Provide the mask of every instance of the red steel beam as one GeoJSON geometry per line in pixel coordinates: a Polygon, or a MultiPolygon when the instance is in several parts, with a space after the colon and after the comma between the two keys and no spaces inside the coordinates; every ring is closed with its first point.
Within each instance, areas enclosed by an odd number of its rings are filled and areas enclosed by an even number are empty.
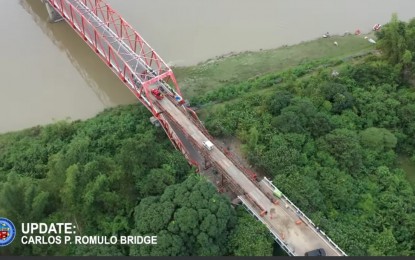
{"type": "Polygon", "coordinates": [[[176,149],[180,150],[191,165],[199,167],[198,163],[193,160],[179,138],[174,132],[168,122],[161,113],[164,112],[154,104],[150,92],[150,88],[152,84],[159,84],[163,82],[163,86],[167,86],[171,92],[173,97],[177,95],[181,95],[177,82],[171,69],[151,47],[126,21],[105,2],[101,0],[47,0],[52,7],[64,18],[75,31],[96,53],[113,71],[140,101],[157,118],[176,149]],[[145,69],[140,73],[131,65],[138,64],[145,69]],[[113,42],[117,42],[118,46],[122,47],[124,54],[119,48],[115,49],[113,42]],[[174,85],[174,89],[170,88],[166,81],[171,81],[174,85]],[[103,30],[102,25],[98,25],[97,21],[103,22],[106,28],[103,30]],[[95,16],[90,16],[92,12],[95,16]],[[126,57],[131,58],[126,61],[126,57]]]}

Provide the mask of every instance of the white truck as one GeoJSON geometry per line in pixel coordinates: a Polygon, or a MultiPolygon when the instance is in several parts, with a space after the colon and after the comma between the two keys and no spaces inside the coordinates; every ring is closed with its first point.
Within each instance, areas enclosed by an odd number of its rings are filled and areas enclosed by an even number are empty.
{"type": "Polygon", "coordinates": [[[209,150],[209,151],[213,149],[214,146],[212,142],[208,140],[203,142],[203,146],[208,150],[209,150]]]}

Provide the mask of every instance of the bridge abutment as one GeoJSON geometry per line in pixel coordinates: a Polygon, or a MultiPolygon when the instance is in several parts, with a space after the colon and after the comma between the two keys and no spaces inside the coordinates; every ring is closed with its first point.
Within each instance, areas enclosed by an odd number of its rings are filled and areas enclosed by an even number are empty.
{"type": "Polygon", "coordinates": [[[58,22],[63,20],[63,18],[51,5],[47,0],[43,0],[41,1],[45,4],[49,17],[49,21],[53,23],[58,22]]]}

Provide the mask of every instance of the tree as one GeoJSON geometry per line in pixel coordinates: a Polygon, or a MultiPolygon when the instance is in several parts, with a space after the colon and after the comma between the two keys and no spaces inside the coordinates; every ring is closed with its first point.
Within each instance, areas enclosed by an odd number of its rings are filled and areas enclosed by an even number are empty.
{"type": "MultiPolygon", "coordinates": [[[[31,221],[37,223],[42,222],[53,210],[55,205],[51,205],[49,201],[50,195],[47,191],[40,189],[39,180],[34,180],[29,177],[24,176],[20,176],[15,173],[10,173],[7,178],[6,182],[0,181],[0,215],[12,220],[18,230],[22,223],[26,223],[31,221]]],[[[45,252],[49,251],[45,245],[25,245],[16,242],[2,250],[0,254],[10,255],[30,255],[37,254],[42,251],[45,252]]],[[[20,240],[22,234],[18,231],[16,240],[20,240]]]]}
{"type": "Polygon", "coordinates": [[[411,66],[413,58],[413,53],[411,51],[407,50],[406,49],[402,57],[402,62],[407,69],[411,66]]]}
{"type": "Polygon", "coordinates": [[[79,192],[80,187],[79,182],[80,177],[81,173],[79,170],[79,166],[75,164],[74,164],[67,169],[66,173],[66,177],[65,184],[62,189],[61,192],[62,201],[64,206],[71,214],[75,214],[79,209],[78,205],[79,206],[77,202],[80,201],[81,192],[79,192]]]}
{"type": "Polygon", "coordinates": [[[132,232],[132,235],[138,234],[143,235],[157,235],[159,238],[157,247],[153,246],[144,246],[131,248],[130,255],[169,255],[173,256],[182,255],[221,255],[226,254],[227,250],[226,243],[230,230],[234,227],[235,219],[235,214],[230,205],[229,201],[217,193],[214,187],[203,179],[196,175],[192,175],[182,183],[169,186],[160,197],[151,197],[143,199],[135,209],[134,213],[135,219],[135,227],[132,232]]]}
{"type": "Polygon", "coordinates": [[[304,176],[298,172],[295,173],[288,176],[283,174],[277,175],[274,179],[274,184],[289,197],[292,201],[298,205],[306,212],[312,212],[326,209],[325,208],[324,197],[320,190],[317,180],[312,178],[308,176],[304,176]]]}
{"type": "Polygon", "coordinates": [[[319,139],[318,143],[319,143],[320,150],[329,152],[337,161],[341,169],[355,175],[361,172],[363,164],[362,163],[362,151],[357,134],[353,131],[345,129],[336,129],[319,139]]]}
{"type": "Polygon", "coordinates": [[[244,209],[238,209],[238,221],[235,228],[232,232],[229,238],[229,243],[230,251],[236,256],[271,256],[273,251],[273,244],[274,242],[269,234],[268,230],[261,222],[257,221],[251,216],[246,213],[244,209]]]}
{"type": "Polygon", "coordinates": [[[356,187],[353,185],[353,181],[351,176],[343,172],[341,172],[336,169],[332,169],[328,167],[313,169],[314,171],[318,171],[319,175],[319,180],[320,190],[322,194],[324,194],[326,204],[333,208],[337,210],[347,211],[354,207],[357,202],[359,198],[355,191],[356,191],[356,187]]]}
{"type": "Polygon", "coordinates": [[[408,23],[406,29],[406,36],[407,48],[411,53],[415,53],[415,18],[412,18],[408,23]]]}
{"type": "Polygon", "coordinates": [[[382,50],[383,53],[390,63],[395,64],[399,64],[401,61],[407,47],[405,36],[405,23],[398,20],[398,17],[396,13],[393,13],[391,19],[388,24],[382,27],[382,29],[377,33],[378,41],[378,48],[382,50]]]}
{"type": "Polygon", "coordinates": [[[324,113],[320,112],[319,112],[309,119],[308,126],[307,126],[309,131],[313,137],[317,138],[326,134],[331,131],[333,127],[332,123],[331,123],[328,115],[324,113]]]}
{"type": "Polygon", "coordinates": [[[163,169],[151,169],[148,175],[139,183],[141,192],[143,197],[161,195],[166,188],[167,187],[175,183],[175,178],[172,174],[171,166],[165,165],[163,169]]]}
{"type": "Polygon", "coordinates": [[[283,133],[288,133],[292,132],[297,133],[304,133],[305,131],[302,121],[300,116],[294,112],[290,111],[285,111],[287,112],[284,112],[273,120],[272,124],[274,125],[276,129],[283,133]]]}
{"type": "Polygon", "coordinates": [[[248,149],[251,150],[255,149],[256,146],[258,142],[259,137],[259,133],[257,129],[255,127],[251,127],[249,131],[248,142],[248,149]]]}
{"type": "Polygon", "coordinates": [[[386,151],[390,149],[394,149],[397,143],[397,138],[388,130],[383,128],[379,128],[371,127],[364,130],[360,133],[361,142],[363,146],[373,150],[379,151],[381,152],[386,151]]]}
{"type": "Polygon", "coordinates": [[[293,94],[290,93],[290,92],[283,90],[284,91],[279,91],[274,94],[270,100],[269,98],[268,105],[268,109],[272,115],[279,115],[282,109],[286,107],[290,104],[292,97],[293,99],[293,94]]]}
{"type": "Polygon", "coordinates": [[[369,255],[374,256],[394,256],[401,255],[396,251],[397,242],[393,234],[391,229],[384,229],[384,231],[376,236],[374,242],[369,246],[368,251],[369,255]]]}
{"type": "MultiPolygon", "coordinates": [[[[352,81],[348,84],[358,86],[364,89],[370,89],[371,86],[375,86],[385,84],[391,85],[396,84],[399,80],[400,73],[400,69],[395,66],[395,64],[391,64],[385,60],[376,59],[370,62],[363,62],[358,64],[354,64],[348,68],[347,75],[344,76],[348,79],[346,80],[352,81]]],[[[354,87],[353,92],[357,89],[354,87]]],[[[359,96],[355,95],[356,99],[359,96]]]]}
{"type": "Polygon", "coordinates": [[[330,101],[332,106],[330,110],[334,113],[339,114],[344,110],[350,108],[354,105],[354,99],[352,95],[348,91],[346,86],[338,83],[328,83],[324,85],[321,88],[322,93],[326,100],[330,101]]]}
{"type": "Polygon", "coordinates": [[[303,164],[303,161],[298,150],[294,148],[285,140],[284,136],[280,134],[281,135],[274,135],[267,148],[260,156],[259,166],[265,168],[268,173],[272,176],[276,176],[278,174],[290,174],[296,172],[299,165],[303,164]]]}
{"type": "Polygon", "coordinates": [[[315,105],[307,98],[295,98],[291,100],[291,104],[282,110],[280,115],[276,117],[273,121],[273,125],[280,131],[284,133],[301,133],[310,132],[313,136],[317,136],[330,130],[331,127],[328,118],[322,113],[317,112],[315,105]],[[320,124],[319,128],[316,127],[316,124],[320,124]]]}

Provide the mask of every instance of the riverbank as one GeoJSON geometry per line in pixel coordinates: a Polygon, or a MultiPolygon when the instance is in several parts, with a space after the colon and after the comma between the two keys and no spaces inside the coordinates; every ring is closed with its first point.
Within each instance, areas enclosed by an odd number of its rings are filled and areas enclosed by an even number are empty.
{"type": "Polygon", "coordinates": [[[307,61],[315,59],[343,59],[352,56],[362,55],[374,49],[374,45],[369,43],[365,36],[374,38],[373,32],[365,35],[332,36],[328,38],[321,38],[294,45],[256,52],[232,53],[214,58],[194,66],[182,67],[174,67],[173,70],[183,94],[187,99],[221,87],[225,84],[240,82],[256,76],[290,68],[307,61]],[[337,47],[334,42],[338,43],[337,47]]]}
{"type": "MultiPolygon", "coordinates": [[[[347,36],[333,36],[329,38],[321,38],[290,46],[286,46],[273,49],[253,52],[232,53],[213,58],[194,66],[182,67],[174,67],[173,69],[181,89],[186,99],[191,99],[207,92],[221,87],[225,84],[243,81],[256,76],[289,68],[310,60],[317,59],[340,59],[363,54],[373,50],[373,46],[364,37],[365,35],[357,36],[353,35],[347,36]],[[338,47],[333,44],[334,40],[338,42],[338,47]]],[[[102,66],[103,70],[101,74],[105,72],[106,68],[102,66]]],[[[118,82],[111,82],[111,85],[118,84],[118,82]]],[[[373,33],[367,35],[373,38],[373,33]]],[[[5,131],[5,133],[14,131],[5,131]]],[[[113,76],[107,72],[108,75],[113,76]]]]}

